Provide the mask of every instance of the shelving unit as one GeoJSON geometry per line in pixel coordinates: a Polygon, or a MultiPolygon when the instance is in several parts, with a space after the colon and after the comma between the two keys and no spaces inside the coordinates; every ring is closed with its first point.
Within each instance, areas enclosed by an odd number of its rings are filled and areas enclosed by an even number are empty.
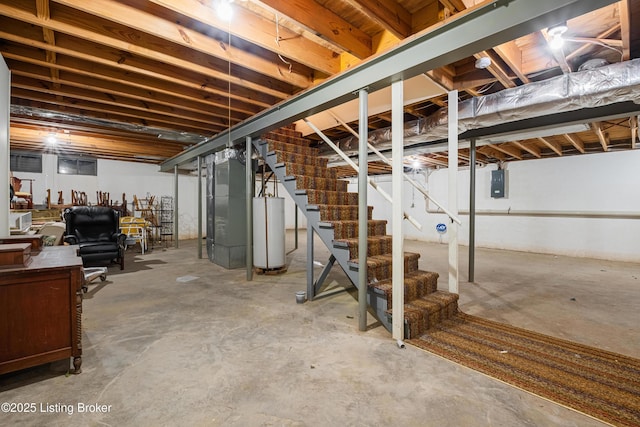
{"type": "Polygon", "coordinates": [[[171,242],[173,239],[173,196],[162,196],[161,198],[159,215],[160,221],[160,237],[163,242],[171,242]]]}

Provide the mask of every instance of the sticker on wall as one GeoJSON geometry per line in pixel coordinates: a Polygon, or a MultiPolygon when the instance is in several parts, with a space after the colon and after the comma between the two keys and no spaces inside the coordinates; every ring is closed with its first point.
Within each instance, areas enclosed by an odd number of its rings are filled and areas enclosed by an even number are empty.
{"type": "Polygon", "coordinates": [[[438,232],[439,236],[439,243],[442,243],[442,237],[447,231],[447,225],[443,223],[438,223],[436,226],[436,231],[438,232]]]}

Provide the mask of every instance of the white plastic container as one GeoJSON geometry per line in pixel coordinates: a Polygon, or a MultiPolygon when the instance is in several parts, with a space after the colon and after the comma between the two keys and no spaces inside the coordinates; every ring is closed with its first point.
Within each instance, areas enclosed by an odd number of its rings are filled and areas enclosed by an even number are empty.
{"type": "Polygon", "coordinates": [[[254,266],[259,268],[268,269],[273,269],[285,266],[285,229],[284,206],[284,198],[274,197],[255,197],[253,201],[253,252],[254,266]]]}

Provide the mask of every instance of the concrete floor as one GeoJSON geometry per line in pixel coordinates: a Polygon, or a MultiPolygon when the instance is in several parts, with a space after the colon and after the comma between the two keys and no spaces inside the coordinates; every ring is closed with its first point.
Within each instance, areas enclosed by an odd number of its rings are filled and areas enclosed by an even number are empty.
{"type": "MultiPolygon", "coordinates": [[[[158,247],[143,255],[130,248],[125,271],[110,267],[108,281],[91,286],[84,302],[83,325],[83,373],[65,376],[69,364],[64,360],[0,377],[0,402],[36,403],[36,413],[2,413],[1,425],[85,426],[89,425],[184,426],[374,426],[601,426],[600,422],[410,346],[399,350],[385,329],[373,327],[367,332],[358,332],[357,303],[348,292],[304,304],[295,304],[295,291],[305,289],[305,232],[300,232],[300,249],[287,256],[289,271],[281,276],[256,276],[253,282],[245,282],[245,270],[226,270],[196,256],[196,241],[181,241],[179,249],[158,247]],[[106,412],[79,412],[83,405],[105,405],[106,412]]],[[[640,267],[635,264],[492,250],[477,250],[475,284],[466,283],[466,248],[461,248],[461,309],[466,312],[633,356],[640,357],[640,280],[640,267]]],[[[446,289],[447,246],[406,241],[406,249],[421,252],[420,267],[440,272],[440,289],[446,289]]],[[[329,287],[347,286],[346,275],[336,266],[328,278],[329,287]]],[[[329,254],[317,239],[316,259],[324,263],[329,254]]],[[[288,249],[293,246],[292,234],[288,233],[288,249]]]]}

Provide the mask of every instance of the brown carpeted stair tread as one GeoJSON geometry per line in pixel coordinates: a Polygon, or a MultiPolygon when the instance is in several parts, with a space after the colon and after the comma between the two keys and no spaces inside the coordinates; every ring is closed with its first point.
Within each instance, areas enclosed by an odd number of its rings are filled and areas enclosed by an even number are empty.
{"type": "Polygon", "coordinates": [[[418,338],[407,341],[421,348],[543,397],[557,402],[614,425],[625,426],[640,426],[640,368],[640,360],[514,327],[459,313],[418,338]]]}
{"type": "Polygon", "coordinates": [[[301,145],[291,144],[279,141],[268,139],[264,141],[268,143],[269,151],[280,151],[311,156],[319,156],[319,149],[301,145]]]}
{"type": "MultiPolygon", "coordinates": [[[[358,220],[358,206],[344,205],[315,205],[320,212],[320,217],[322,221],[349,220],[358,220]]],[[[372,219],[373,207],[369,206],[368,209],[368,219],[372,219]]]]}
{"type": "Polygon", "coordinates": [[[302,175],[310,177],[316,177],[330,179],[337,179],[336,169],[331,169],[324,167],[308,165],[304,164],[292,163],[285,163],[286,175],[302,175]]]}
{"type": "MultiPolygon", "coordinates": [[[[334,230],[334,239],[346,239],[358,237],[359,233],[358,229],[359,225],[357,220],[334,220],[325,222],[331,224],[334,230]]],[[[368,228],[368,236],[382,235],[386,235],[387,220],[368,220],[367,228],[368,228]]]]}
{"type": "MultiPolygon", "coordinates": [[[[367,255],[370,256],[388,254],[390,254],[392,250],[392,236],[388,235],[381,236],[372,236],[367,238],[367,255]]],[[[359,238],[352,238],[350,239],[334,239],[334,243],[339,246],[345,246],[349,249],[350,259],[358,258],[359,238]]]]}
{"type": "Polygon", "coordinates": [[[275,152],[278,163],[289,163],[304,164],[321,167],[327,167],[328,159],[316,156],[312,156],[300,154],[292,153],[286,151],[280,150],[272,150],[275,152]]]}
{"type": "MultiPolygon", "coordinates": [[[[392,258],[391,254],[386,254],[367,257],[368,282],[377,281],[382,281],[391,278],[392,272],[392,258]]],[[[408,252],[405,252],[404,257],[404,268],[405,274],[407,274],[418,270],[418,261],[420,257],[420,254],[408,252]]],[[[350,265],[357,267],[359,263],[357,258],[349,260],[350,265]]]]}
{"type": "Polygon", "coordinates": [[[358,206],[358,193],[338,191],[322,191],[311,189],[307,189],[308,204],[321,205],[319,204],[336,205],[351,205],[358,206]]]}
{"type": "Polygon", "coordinates": [[[261,136],[262,140],[263,139],[273,140],[290,144],[297,145],[309,146],[312,142],[312,141],[303,137],[301,133],[294,130],[278,130],[269,132],[261,136]]]}
{"type": "MultiPolygon", "coordinates": [[[[418,270],[405,274],[404,280],[404,297],[405,303],[412,300],[432,293],[437,290],[438,273],[428,271],[418,270]]],[[[369,287],[380,293],[384,293],[387,300],[387,307],[391,309],[392,299],[392,279],[385,279],[387,280],[369,283],[369,287]]]]}
{"type": "Polygon", "coordinates": [[[296,182],[296,188],[301,190],[312,189],[318,190],[341,191],[347,191],[348,181],[326,178],[315,177],[300,175],[294,175],[296,182]]]}
{"type": "Polygon", "coordinates": [[[407,322],[408,338],[420,336],[443,321],[456,315],[458,308],[457,304],[459,296],[455,294],[444,291],[436,291],[430,294],[405,302],[405,321],[407,322]]]}

